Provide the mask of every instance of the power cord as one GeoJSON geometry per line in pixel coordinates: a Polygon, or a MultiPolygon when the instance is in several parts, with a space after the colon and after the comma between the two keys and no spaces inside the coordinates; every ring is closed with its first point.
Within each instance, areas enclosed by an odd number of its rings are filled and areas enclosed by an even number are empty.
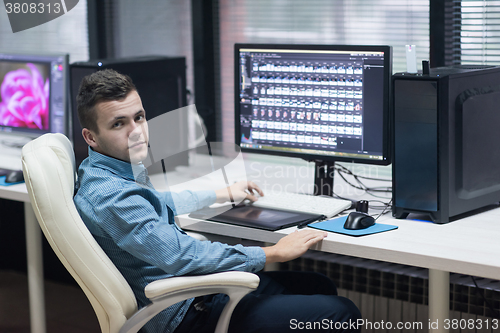
{"type": "MultiPolygon", "coordinates": [[[[335,165],[335,169],[341,178],[349,185],[357,189],[362,190],[375,197],[382,199],[386,199],[385,197],[376,195],[376,194],[370,192],[383,193],[392,193],[392,187],[369,187],[364,184],[360,179],[364,179],[378,181],[382,181],[391,182],[392,180],[357,175],[347,168],[341,165],[335,165]],[[354,184],[346,179],[345,175],[351,176],[357,181],[358,185],[354,184]]],[[[392,199],[388,202],[380,200],[368,200],[369,204],[372,209],[382,210],[375,219],[376,220],[380,217],[390,212],[392,208],[392,199]],[[380,205],[373,205],[373,202],[380,203],[380,205]]],[[[358,202],[351,199],[343,197],[335,193],[332,194],[337,198],[344,200],[349,200],[353,202],[351,208],[355,208],[358,202]]]]}
{"type": "Polygon", "coordinates": [[[475,277],[471,276],[471,278],[475,286],[476,287],[475,292],[480,295],[484,302],[487,306],[493,315],[493,318],[500,319],[500,316],[496,309],[495,309],[485,297],[483,292],[480,292],[480,289],[476,281],[475,277]]]}
{"type": "Polygon", "coordinates": [[[344,172],[351,175],[356,178],[360,178],[369,180],[382,181],[392,182],[392,180],[388,179],[380,178],[370,177],[359,175],[354,174],[351,170],[342,165],[337,165],[336,163],[335,167],[338,169],[340,169],[344,172]]]}
{"type": "Polygon", "coordinates": [[[385,208],[383,210],[375,219],[376,220],[380,217],[390,212],[391,211],[387,209],[390,208],[392,208],[392,199],[387,203],[383,203],[385,204],[385,208]]]}
{"type": "Polygon", "coordinates": [[[380,181],[391,181],[391,180],[368,177],[354,174],[353,172],[345,167],[340,165],[336,165],[335,168],[340,177],[349,185],[357,189],[363,190],[372,195],[377,196],[370,192],[392,193],[392,187],[369,187],[364,184],[360,179],[360,178],[364,179],[380,181]],[[349,181],[345,176],[345,174],[353,177],[357,181],[357,185],[349,181]]]}
{"type": "Polygon", "coordinates": [[[388,208],[392,208],[392,200],[391,200],[388,202],[383,201],[379,200],[368,200],[369,204],[370,202],[370,207],[373,209],[380,210],[384,210],[388,208]],[[379,203],[382,205],[373,205],[374,202],[379,203]]]}

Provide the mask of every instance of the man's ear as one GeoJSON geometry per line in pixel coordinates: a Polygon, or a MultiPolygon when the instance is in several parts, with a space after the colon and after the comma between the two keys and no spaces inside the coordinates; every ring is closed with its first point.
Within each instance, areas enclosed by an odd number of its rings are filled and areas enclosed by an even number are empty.
{"type": "Polygon", "coordinates": [[[97,142],[95,134],[90,130],[86,128],[83,128],[82,131],[82,135],[87,144],[91,147],[95,149],[96,148],[99,146],[97,142]]]}

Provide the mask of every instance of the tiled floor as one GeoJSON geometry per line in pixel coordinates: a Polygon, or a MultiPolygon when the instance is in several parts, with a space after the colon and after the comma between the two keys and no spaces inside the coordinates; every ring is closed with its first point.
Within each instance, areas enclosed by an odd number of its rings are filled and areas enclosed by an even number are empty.
{"type": "MultiPolygon", "coordinates": [[[[97,318],[89,302],[81,289],[76,286],[56,283],[49,281],[45,281],[46,318],[47,324],[47,333],[99,333],[100,330],[97,318]]],[[[0,271],[0,333],[29,333],[30,329],[27,275],[12,271],[0,271]]]]}

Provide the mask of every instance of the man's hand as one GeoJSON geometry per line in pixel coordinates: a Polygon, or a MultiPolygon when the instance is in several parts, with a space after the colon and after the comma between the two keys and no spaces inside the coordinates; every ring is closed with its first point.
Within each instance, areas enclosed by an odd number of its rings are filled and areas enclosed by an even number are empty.
{"type": "Polygon", "coordinates": [[[263,248],[266,255],[266,263],[281,262],[289,261],[297,258],[304,254],[310,247],[327,237],[327,232],[316,230],[302,230],[300,231],[296,231],[280,239],[275,245],[263,248]]]}
{"type": "Polygon", "coordinates": [[[255,195],[256,192],[261,196],[265,195],[260,188],[254,183],[250,181],[240,181],[226,188],[221,189],[215,191],[217,199],[216,200],[217,203],[222,203],[227,201],[231,201],[238,203],[246,199],[247,199],[253,202],[259,200],[255,195]]]}

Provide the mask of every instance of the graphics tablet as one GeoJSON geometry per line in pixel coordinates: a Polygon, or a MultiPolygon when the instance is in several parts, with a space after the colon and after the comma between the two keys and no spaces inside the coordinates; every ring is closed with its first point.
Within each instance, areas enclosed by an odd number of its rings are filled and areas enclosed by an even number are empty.
{"type": "Polygon", "coordinates": [[[314,221],[320,218],[322,215],[317,215],[305,213],[290,212],[286,211],[272,209],[252,206],[253,205],[239,205],[231,209],[218,215],[211,217],[206,216],[213,216],[212,210],[209,208],[200,210],[188,215],[193,218],[205,219],[211,221],[226,223],[240,226],[249,227],[273,231],[297,225],[302,222],[307,221],[314,221]]]}

